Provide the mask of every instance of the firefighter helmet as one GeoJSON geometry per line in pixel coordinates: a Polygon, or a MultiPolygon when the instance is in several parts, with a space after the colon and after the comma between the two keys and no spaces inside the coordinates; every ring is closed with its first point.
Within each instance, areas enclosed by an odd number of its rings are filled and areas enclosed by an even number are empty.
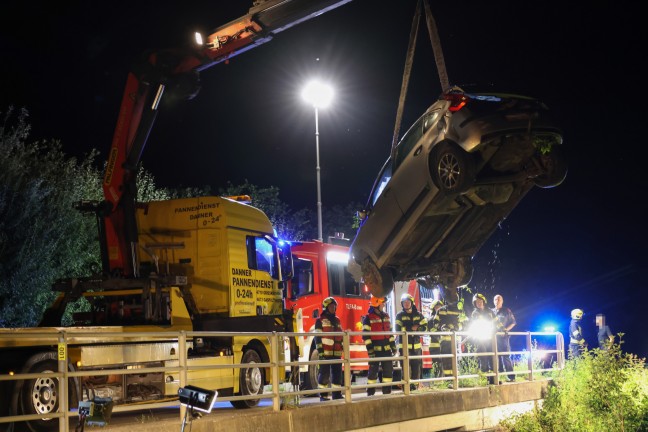
{"type": "Polygon", "coordinates": [[[472,300],[473,306],[477,307],[476,306],[476,301],[477,299],[481,299],[483,302],[485,307],[487,303],[486,297],[482,294],[478,293],[475,294],[474,295],[472,300]]]}
{"type": "Polygon", "coordinates": [[[322,303],[322,308],[323,310],[327,310],[328,306],[331,304],[333,304],[337,306],[337,301],[332,297],[328,297],[324,299],[322,303]]]}
{"type": "Polygon", "coordinates": [[[370,304],[371,306],[376,308],[378,307],[386,301],[385,297],[380,297],[372,296],[370,300],[370,304]]]}
{"type": "Polygon", "coordinates": [[[407,293],[404,293],[401,297],[400,302],[401,300],[401,305],[403,305],[403,302],[407,300],[409,300],[410,301],[412,306],[414,306],[414,302],[415,302],[414,298],[411,294],[407,293]]]}
{"type": "Polygon", "coordinates": [[[573,319],[580,320],[582,317],[584,313],[583,310],[579,309],[573,309],[571,312],[571,318],[573,319]]]}

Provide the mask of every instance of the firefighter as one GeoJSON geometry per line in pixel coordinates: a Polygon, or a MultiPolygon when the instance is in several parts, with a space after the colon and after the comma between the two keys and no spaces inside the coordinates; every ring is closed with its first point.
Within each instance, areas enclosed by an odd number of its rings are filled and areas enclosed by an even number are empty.
{"type": "Polygon", "coordinates": [[[573,309],[571,312],[571,321],[569,327],[570,338],[569,349],[569,355],[572,359],[581,357],[583,353],[587,348],[587,344],[584,338],[580,322],[584,313],[582,309],[573,309]]]}
{"type": "MultiPolygon", "coordinates": [[[[511,351],[509,331],[516,325],[516,320],[514,314],[509,308],[503,307],[503,298],[500,294],[496,294],[493,299],[495,307],[491,310],[495,313],[497,321],[497,332],[504,332],[504,335],[497,335],[497,348],[498,352],[509,352],[511,351]]],[[[509,372],[513,371],[513,365],[509,354],[499,356],[499,372],[509,372]]],[[[507,381],[511,382],[515,381],[515,374],[509,374],[507,381]]]]}
{"type": "MultiPolygon", "coordinates": [[[[322,303],[322,314],[316,321],[314,331],[324,333],[316,339],[317,348],[320,360],[338,360],[342,358],[343,350],[343,339],[342,335],[330,336],[324,334],[330,332],[342,332],[343,330],[340,323],[340,319],[336,316],[337,302],[333,297],[326,297],[322,303]]],[[[330,381],[332,389],[340,389],[342,384],[342,363],[336,363],[334,364],[323,364],[319,365],[318,382],[319,389],[327,388],[330,381]]],[[[333,399],[342,399],[341,391],[337,390],[332,393],[333,399]]],[[[320,400],[323,401],[329,400],[328,393],[320,393],[320,400]]]]}
{"type": "MultiPolygon", "coordinates": [[[[405,331],[410,332],[423,332],[427,331],[427,319],[419,312],[414,303],[414,297],[408,293],[404,293],[401,297],[401,301],[402,311],[396,315],[395,328],[397,332],[405,331]]],[[[421,356],[422,352],[421,335],[408,335],[406,345],[410,356],[421,356]]],[[[417,380],[421,378],[422,358],[409,359],[410,371],[410,379],[417,380]]],[[[403,338],[399,335],[399,341],[398,345],[400,356],[404,356],[403,338]]],[[[418,384],[416,383],[410,383],[410,390],[417,390],[418,384]]]]}
{"type": "MultiPolygon", "coordinates": [[[[494,312],[490,309],[486,307],[487,300],[483,294],[475,293],[472,300],[474,309],[471,315],[471,332],[470,341],[474,344],[477,353],[486,353],[492,351],[492,340],[496,318],[494,312]]],[[[493,372],[493,359],[491,355],[486,355],[477,357],[480,370],[485,373],[493,372]]],[[[494,384],[494,377],[488,376],[488,384],[494,384]]]]}
{"type": "MultiPolygon", "coordinates": [[[[393,334],[369,334],[369,332],[391,332],[390,316],[385,312],[385,298],[372,296],[367,314],[363,319],[363,337],[369,358],[384,358],[384,360],[370,362],[367,381],[368,384],[374,384],[378,382],[378,377],[379,371],[382,367],[382,382],[386,384],[382,389],[383,394],[391,394],[391,383],[393,380],[393,370],[392,357],[396,350],[395,339],[393,334]]],[[[375,394],[375,387],[367,388],[367,395],[371,396],[375,394]]]]}
{"type": "MultiPolygon", "coordinates": [[[[459,308],[459,301],[452,303],[448,301],[446,304],[442,304],[437,313],[438,317],[438,327],[441,332],[457,332],[462,330],[461,317],[463,313],[462,309],[459,308]]],[[[440,338],[440,350],[442,354],[452,354],[452,335],[442,335],[440,338]]],[[[448,357],[442,359],[443,368],[441,373],[445,377],[449,377],[453,376],[452,358],[448,357]]]]}

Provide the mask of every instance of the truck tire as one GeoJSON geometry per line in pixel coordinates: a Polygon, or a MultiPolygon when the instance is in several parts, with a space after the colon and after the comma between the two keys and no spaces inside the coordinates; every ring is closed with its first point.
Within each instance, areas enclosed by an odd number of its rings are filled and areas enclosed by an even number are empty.
{"type": "MultiPolygon", "coordinates": [[[[24,380],[20,386],[19,400],[19,407],[18,411],[22,414],[46,414],[56,412],[59,408],[59,404],[61,396],[59,392],[59,379],[45,376],[39,378],[24,380]]],[[[28,359],[22,369],[22,373],[58,372],[57,352],[43,352],[34,355],[28,359]]],[[[31,430],[35,432],[44,432],[58,430],[59,422],[57,418],[46,418],[26,422],[31,430]]],[[[78,391],[75,379],[69,379],[68,391],[69,395],[69,408],[75,408],[78,404],[78,391]]]]}
{"type": "MultiPolygon", "coordinates": [[[[315,364],[309,364],[308,367],[308,371],[305,377],[305,389],[318,389],[318,381],[319,365],[315,364]]],[[[319,353],[317,349],[315,349],[310,353],[309,361],[319,361],[319,353]]]]}
{"type": "MultiPolygon", "coordinates": [[[[240,371],[239,384],[240,388],[239,395],[245,396],[252,395],[257,395],[262,393],[265,382],[265,374],[264,369],[254,366],[246,368],[241,368],[240,371]]],[[[243,364],[252,364],[261,363],[261,359],[258,353],[253,350],[248,350],[243,355],[241,362],[243,364]]],[[[251,400],[231,401],[231,404],[236,408],[240,409],[247,408],[251,408],[258,405],[260,399],[253,399],[251,400]]]]}

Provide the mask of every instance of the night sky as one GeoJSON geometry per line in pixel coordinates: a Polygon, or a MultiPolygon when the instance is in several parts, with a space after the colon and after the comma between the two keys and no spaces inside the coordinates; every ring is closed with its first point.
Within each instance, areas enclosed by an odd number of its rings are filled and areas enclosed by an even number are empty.
{"type": "MultiPolygon", "coordinates": [[[[471,286],[491,298],[499,292],[518,317],[518,330],[539,330],[550,319],[566,335],[570,310],[577,307],[585,311],[583,324],[590,346],[596,345],[594,315],[604,313],[613,332],[625,332],[625,350],[644,356],[648,355],[648,336],[645,331],[646,285],[642,272],[648,255],[644,211],[646,137],[641,129],[648,124],[645,83],[646,27],[638,3],[527,1],[490,1],[430,2],[443,47],[449,77],[452,84],[479,83],[540,98],[551,108],[564,130],[564,143],[571,167],[566,181],[556,189],[532,189],[475,257],[476,271],[471,286]]],[[[354,0],[347,5],[279,34],[275,39],[202,73],[202,90],[195,100],[162,109],[142,159],[160,186],[225,186],[227,181],[280,187],[281,199],[295,209],[307,206],[316,208],[314,111],[298,97],[303,84],[315,75],[331,82],[337,91],[332,107],[319,113],[323,206],[366,201],[376,175],[389,153],[415,0],[384,1],[354,0]]],[[[34,139],[60,139],[70,155],[81,155],[96,147],[104,156],[109,148],[125,80],[132,60],[146,50],[181,46],[189,41],[195,29],[211,30],[245,14],[253,1],[141,2],[21,2],[10,0],[0,5],[0,46],[1,60],[0,113],[10,105],[29,109],[34,139]]],[[[422,21],[404,116],[402,132],[436,99],[441,90],[426,27],[422,21]]]]}

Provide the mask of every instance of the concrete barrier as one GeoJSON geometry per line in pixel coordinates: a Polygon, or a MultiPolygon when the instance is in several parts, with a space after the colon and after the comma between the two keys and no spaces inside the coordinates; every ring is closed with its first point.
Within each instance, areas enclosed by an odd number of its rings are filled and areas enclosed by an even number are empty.
{"type": "MultiPolygon", "coordinates": [[[[410,395],[394,394],[387,396],[362,397],[350,403],[336,401],[287,409],[275,413],[271,408],[240,411],[216,412],[193,421],[190,426],[192,432],[232,431],[237,432],[333,432],[338,431],[373,432],[410,431],[431,432],[452,429],[474,430],[492,428],[502,419],[514,412],[530,410],[544,399],[550,382],[545,381],[523,382],[478,388],[417,392],[410,395]]],[[[111,425],[101,428],[106,432],[178,432],[181,428],[180,419],[111,425]]]]}

